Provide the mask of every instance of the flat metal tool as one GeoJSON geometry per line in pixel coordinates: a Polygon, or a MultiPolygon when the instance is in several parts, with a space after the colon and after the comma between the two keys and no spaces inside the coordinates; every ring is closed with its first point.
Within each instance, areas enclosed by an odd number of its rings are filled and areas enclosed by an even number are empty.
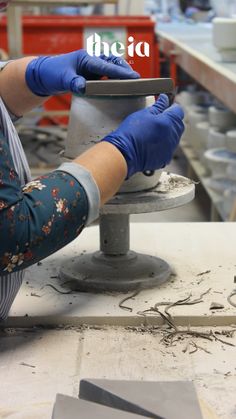
{"type": "Polygon", "coordinates": [[[61,394],[57,394],[56,401],[53,411],[52,419],[112,419],[142,419],[144,418],[143,414],[142,416],[134,413],[126,412],[113,408],[108,407],[78,399],[61,394]]]}
{"type": "Polygon", "coordinates": [[[170,107],[175,101],[175,99],[178,92],[178,87],[176,87],[176,89],[175,87],[171,93],[167,93],[168,99],[169,97],[169,101],[170,107]]]}
{"type": "Polygon", "coordinates": [[[173,80],[169,78],[152,78],[148,79],[116,80],[105,80],[87,81],[85,95],[88,96],[155,96],[164,93],[174,95],[175,88],[173,80]]]}
{"type": "Polygon", "coordinates": [[[85,379],[80,381],[80,389],[79,398],[85,400],[122,411],[136,414],[154,419],[203,419],[202,416],[197,394],[193,383],[189,381],[155,382],[132,381],[120,380],[85,379]]]}

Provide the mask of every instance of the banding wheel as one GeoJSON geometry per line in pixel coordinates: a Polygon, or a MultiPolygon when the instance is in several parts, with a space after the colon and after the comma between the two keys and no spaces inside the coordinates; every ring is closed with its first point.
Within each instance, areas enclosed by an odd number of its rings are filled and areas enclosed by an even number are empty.
{"type": "Polygon", "coordinates": [[[75,290],[86,291],[117,291],[124,292],[130,290],[155,286],[167,280],[171,272],[169,265],[164,261],[158,258],[137,253],[129,250],[129,215],[102,215],[100,219],[100,252],[81,256],[77,258],[74,262],[70,261],[61,267],[61,277],[65,283],[69,280],[70,287],[75,290]]]}
{"type": "MultiPolygon", "coordinates": [[[[130,239],[129,214],[147,213],[165,210],[184,205],[193,199],[195,190],[194,184],[184,177],[158,172],[140,173],[136,175],[123,185],[118,194],[101,209],[99,222],[100,232],[100,251],[91,254],[74,257],[62,264],[60,272],[60,283],[74,290],[99,292],[104,291],[126,292],[132,290],[150,288],[161,284],[167,280],[172,272],[168,263],[158,257],[137,253],[130,249],[130,239]]],[[[73,97],[65,156],[65,158],[70,160],[93,145],[118,126],[125,116],[148,105],[147,96],[165,92],[171,95],[173,91],[173,82],[168,79],[120,81],[100,81],[87,83],[87,97],[73,97]],[[115,111],[110,102],[115,100],[115,111]],[[91,121],[91,111],[94,117],[91,121]]]]}
{"type": "Polygon", "coordinates": [[[170,277],[171,269],[167,262],[157,257],[137,253],[130,250],[130,241],[129,214],[134,213],[134,214],[165,210],[184,205],[191,201],[194,197],[195,191],[195,187],[193,183],[184,177],[170,174],[164,172],[161,176],[159,185],[152,190],[138,193],[128,194],[120,194],[115,197],[106,205],[102,208],[99,222],[100,234],[100,251],[94,253],[76,257],[62,264],[60,272],[60,280],[61,284],[74,290],[83,291],[114,291],[125,292],[133,290],[149,288],[160,285],[170,277]]]}

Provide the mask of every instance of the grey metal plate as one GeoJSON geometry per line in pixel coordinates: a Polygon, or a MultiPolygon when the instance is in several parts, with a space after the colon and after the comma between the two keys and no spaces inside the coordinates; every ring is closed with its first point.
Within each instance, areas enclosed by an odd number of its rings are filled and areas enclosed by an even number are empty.
{"type": "Polygon", "coordinates": [[[52,419],[112,419],[140,419],[144,417],[142,416],[131,413],[125,413],[119,410],[103,406],[93,403],[67,396],[58,394],[56,400],[55,406],[54,407],[52,419]]]}
{"type": "Polygon", "coordinates": [[[175,419],[179,418],[184,419],[202,419],[202,416],[196,392],[193,383],[185,381],[161,382],[123,381],[101,380],[90,380],[82,380],[80,384],[80,398],[84,399],[129,412],[137,413],[154,419],[156,418],[175,419]]]}
{"type": "Polygon", "coordinates": [[[115,80],[109,80],[87,81],[85,95],[88,96],[148,96],[157,95],[163,93],[172,94],[174,91],[174,84],[172,79],[168,78],[153,78],[149,79],[115,80]]]}
{"type": "Polygon", "coordinates": [[[130,252],[126,255],[120,255],[109,256],[105,255],[101,252],[97,252],[92,254],[88,254],[63,262],[60,271],[60,283],[62,287],[66,285],[67,289],[69,288],[74,291],[91,292],[125,292],[156,287],[168,280],[172,272],[170,266],[163,260],[159,258],[138,253],[130,252]]]}

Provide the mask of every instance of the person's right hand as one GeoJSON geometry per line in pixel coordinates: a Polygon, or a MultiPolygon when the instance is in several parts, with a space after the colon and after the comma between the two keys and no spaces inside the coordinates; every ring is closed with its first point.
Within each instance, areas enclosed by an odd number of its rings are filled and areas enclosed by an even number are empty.
{"type": "Polygon", "coordinates": [[[86,85],[86,80],[99,80],[101,77],[106,76],[111,79],[136,79],[140,77],[138,73],[132,70],[128,63],[124,60],[111,55],[107,58],[104,54],[99,57],[93,57],[88,54],[86,50],[82,49],[73,52],[56,56],[42,56],[34,59],[28,64],[25,77],[28,88],[37,96],[50,96],[70,92],[79,94],[84,93],[86,85]]]}
{"type": "Polygon", "coordinates": [[[102,140],[110,143],[117,147],[124,157],[128,167],[127,179],[138,172],[153,171],[165,167],[170,161],[184,131],[184,125],[183,123],[184,113],[182,109],[179,105],[175,104],[169,107],[169,100],[167,96],[162,93],[154,105],[150,107],[132,114],[125,119],[117,129],[102,140]]]}

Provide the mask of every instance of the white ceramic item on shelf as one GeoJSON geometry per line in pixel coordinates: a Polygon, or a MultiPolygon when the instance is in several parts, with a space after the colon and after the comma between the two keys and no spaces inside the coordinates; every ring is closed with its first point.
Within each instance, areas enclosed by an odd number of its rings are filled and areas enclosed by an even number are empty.
{"type": "Polygon", "coordinates": [[[236,61],[236,18],[219,18],[221,17],[213,19],[213,42],[216,47],[219,51],[221,55],[223,61],[228,62],[232,62],[236,61]]]}
{"type": "Polygon", "coordinates": [[[189,122],[189,113],[194,110],[196,110],[200,107],[197,105],[192,105],[185,108],[182,104],[181,106],[183,107],[184,111],[184,118],[185,130],[182,136],[181,141],[183,143],[184,143],[188,144],[190,141],[189,139],[191,135],[191,128],[189,122]]]}
{"type": "Polygon", "coordinates": [[[234,153],[236,153],[236,128],[235,130],[231,130],[226,133],[226,148],[230,151],[234,153]]]}
{"type": "Polygon", "coordinates": [[[195,105],[188,106],[185,108],[182,104],[181,106],[183,107],[184,111],[184,118],[185,130],[182,136],[181,141],[182,143],[186,143],[186,144],[190,142],[189,137],[190,139],[191,133],[191,128],[189,122],[189,113],[193,111],[197,111],[199,109],[199,105],[195,105]]]}
{"type": "Polygon", "coordinates": [[[205,91],[196,91],[192,90],[194,91],[183,91],[179,93],[176,97],[176,102],[177,102],[183,107],[186,109],[193,105],[202,105],[211,103],[212,99],[210,93],[205,91]]]}
{"type": "Polygon", "coordinates": [[[197,102],[198,104],[198,96],[196,96],[195,92],[183,91],[177,95],[176,98],[176,103],[180,104],[184,110],[184,116],[185,130],[182,136],[181,141],[183,143],[188,143],[189,141],[189,137],[192,133],[189,133],[189,120],[188,116],[190,111],[198,108],[197,102]]]}
{"type": "Polygon", "coordinates": [[[236,186],[228,189],[224,192],[223,207],[223,211],[225,215],[225,218],[229,218],[229,217],[234,206],[236,201],[236,186]]]}
{"type": "Polygon", "coordinates": [[[210,128],[208,137],[207,142],[207,149],[224,148],[226,147],[226,134],[217,128],[210,128]]]}
{"type": "Polygon", "coordinates": [[[236,163],[234,164],[230,163],[232,164],[229,164],[227,168],[226,173],[227,178],[236,182],[236,163]]]}
{"type": "Polygon", "coordinates": [[[198,133],[196,127],[196,125],[200,122],[207,122],[208,120],[208,108],[197,106],[199,107],[195,108],[188,113],[188,133],[185,135],[188,135],[188,141],[192,147],[193,149],[197,151],[198,147],[198,133]]]}
{"type": "Polygon", "coordinates": [[[199,107],[208,107],[213,103],[212,94],[206,91],[181,91],[176,97],[176,102],[180,104],[184,109],[185,113],[185,121],[187,121],[189,112],[199,107]]]}
{"type": "Polygon", "coordinates": [[[228,189],[236,187],[236,182],[227,178],[228,177],[219,178],[215,179],[215,178],[210,177],[206,179],[205,180],[205,185],[214,191],[220,194],[222,194],[228,189]]]}
{"type": "Polygon", "coordinates": [[[227,173],[227,167],[231,164],[236,164],[236,154],[234,153],[229,152],[227,149],[223,148],[215,148],[217,149],[213,149],[206,151],[204,155],[208,166],[212,174],[213,179],[214,178],[219,178],[226,177],[227,173]]]}
{"type": "Polygon", "coordinates": [[[209,109],[209,121],[211,126],[218,128],[222,130],[225,130],[230,127],[235,126],[236,126],[236,116],[234,113],[227,109],[223,108],[218,108],[212,105],[209,109]]]}
{"type": "Polygon", "coordinates": [[[199,103],[198,98],[198,97],[196,94],[196,92],[182,91],[176,97],[176,102],[180,104],[183,108],[188,108],[188,107],[199,103]]]}
{"type": "Polygon", "coordinates": [[[209,132],[210,126],[208,121],[202,121],[204,122],[199,122],[196,124],[196,128],[197,140],[195,143],[195,149],[197,153],[199,158],[201,159],[205,150],[207,149],[207,143],[209,132]]]}
{"type": "Polygon", "coordinates": [[[202,111],[202,106],[197,104],[194,104],[189,106],[185,108],[184,107],[185,117],[185,121],[189,122],[189,114],[193,112],[197,112],[198,113],[202,111]]]}

